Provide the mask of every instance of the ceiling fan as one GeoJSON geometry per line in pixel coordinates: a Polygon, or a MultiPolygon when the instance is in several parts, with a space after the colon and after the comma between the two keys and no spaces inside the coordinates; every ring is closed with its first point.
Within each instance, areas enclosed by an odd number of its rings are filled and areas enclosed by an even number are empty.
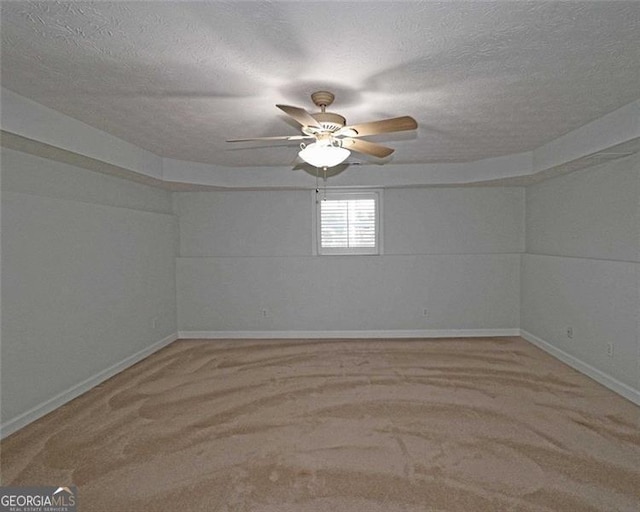
{"type": "Polygon", "coordinates": [[[275,105],[301,125],[302,135],[261,137],[237,139],[230,139],[226,142],[265,141],[276,141],[280,140],[295,141],[301,141],[299,156],[306,162],[318,168],[328,168],[341,164],[350,154],[350,150],[379,158],[384,158],[392,154],[394,149],[362,139],[363,137],[393,132],[417,129],[417,122],[411,116],[406,116],[352,125],[346,125],[346,119],[339,114],[327,112],[325,108],[333,103],[335,97],[333,93],[326,91],[317,91],[310,95],[314,104],[320,108],[320,112],[311,114],[302,108],[286,105],[275,105]],[[303,141],[314,141],[309,144],[303,141]]]}

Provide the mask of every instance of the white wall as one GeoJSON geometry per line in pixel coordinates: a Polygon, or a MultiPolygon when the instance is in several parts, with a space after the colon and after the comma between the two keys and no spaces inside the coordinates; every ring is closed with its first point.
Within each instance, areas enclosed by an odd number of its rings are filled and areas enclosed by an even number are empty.
{"type": "Polygon", "coordinates": [[[526,189],[526,253],[523,257],[522,282],[521,326],[526,335],[531,335],[571,363],[612,385],[630,396],[640,390],[639,356],[640,268],[640,155],[635,155],[540,183],[526,189]],[[606,355],[609,342],[614,344],[613,357],[606,355]],[[568,327],[573,328],[573,340],[566,335],[568,327]]]}
{"type": "Polygon", "coordinates": [[[61,394],[67,396],[85,381],[176,333],[175,278],[175,258],[177,246],[177,223],[173,215],[170,194],[165,191],[10,150],[2,149],[2,369],[2,423],[12,425],[22,415],[45,413],[48,405],[59,405],[55,398],[61,394]]]}
{"type": "Polygon", "coordinates": [[[322,332],[410,330],[448,330],[517,329],[519,325],[519,289],[520,255],[524,247],[524,191],[518,188],[441,188],[437,189],[390,189],[384,191],[384,256],[312,256],[312,223],[313,197],[308,191],[273,191],[187,192],[174,194],[174,207],[180,223],[180,256],[177,263],[177,281],[179,330],[187,336],[196,332],[272,332],[289,331],[322,332]]]}
{"type": "Polygon", "coordinates": [[[525,190],[518,188],[436,188],[384,190],[384,254],[380,256],[312,256],[312,194],[306,191],[272,191],[184,192],[171,195],[161,190],[6,149],[2,151],[2,421],[5,425],[76,387],[180,331],[184,333],[258,334],[281,333],[410,333],[485,332],[522,328],[529,338],[594,375],[628,396],[639,390],[640,238],[640,154],[543,182],[525,190]],[[605,351],[609,342],[614,344],[613,358],[605,351]],[[567,339],[566,327],[573,327],[574,339],[567,339]]]}

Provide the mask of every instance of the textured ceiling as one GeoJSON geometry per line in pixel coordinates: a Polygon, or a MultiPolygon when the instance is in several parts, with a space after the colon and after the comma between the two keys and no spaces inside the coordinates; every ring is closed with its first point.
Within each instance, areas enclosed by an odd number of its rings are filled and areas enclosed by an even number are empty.
{"type": "Polygon", "coordinates": [[[395,163],[460,162],[531,150],[640,97],[640,3],[635,1],[564,2],[328,2],[1,2],[2,56],[2,86],[164,157],[229,166],[292,166],[297,150],[295,143],[279,143],[271,148],[258,143],[228,144],[225,138],[297,134],[297,127],[273,105],[280,102],[315,110],[308,96],[314,90],[327,88],[337,95],[332,109],[354,123],[404,115],[414,115],[420,126],[418,132],[374,137],[397,149],[391,160],[395,163]]]}

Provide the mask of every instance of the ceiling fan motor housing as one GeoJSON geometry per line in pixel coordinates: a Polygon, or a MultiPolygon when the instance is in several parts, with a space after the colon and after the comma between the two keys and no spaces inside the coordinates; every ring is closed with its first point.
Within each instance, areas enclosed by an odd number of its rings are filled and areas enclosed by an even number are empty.
{"type": "Polygon", "coordinates": [[[334,132],[341,128],[345,126],[347,120],[342,116],[334,113],[326,112],[320,112],[311,114],[312,117],[322,126],[325,131],[334,132]]]}
{"type": "Polygon", "coordinates": [[[346,120],[344,117],[334,113],[326,112],[326,107],[332,104],[335,98],[334,94],[328,91],[317,91],[311,94],[311,98],[314,104],[321,109],[321,112],[310,114],[322,127],[325,131],[334,132],[346,125],[346,120]]]}

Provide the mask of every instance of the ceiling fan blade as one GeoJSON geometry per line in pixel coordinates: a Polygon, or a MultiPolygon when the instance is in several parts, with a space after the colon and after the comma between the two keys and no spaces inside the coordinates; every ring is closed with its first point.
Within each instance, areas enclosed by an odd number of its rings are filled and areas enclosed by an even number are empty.
{"type": "Polygon", "coordinates": [[[409,116],[400,117],[377,121],[348,126],[346,126],[337,131],[334,135],[346,135],[350,137],[360,137],[379,134],[416,129],[418,127],[416,120],[409,116]]]}
{"type": "Polygon", "coordinates": [[[257,141],[269,141],[288,140],[293,141],[310,139],[314,139],[314,136],[298,135],[292,136],[282,136],[260,137],[251,138],[233,139],[227,139],[226,142],[234,142],[257,141]]]}
{"type": "Polygon", "coordinates": [[[303,126],[309,126],[321,129],[321,125],[305,110],[299,107],[277,104],[276,106],[303,126]]]}
{"type": "Polygon", "coordinates": [[[348,137],[341,139],[342,147],[351,150],[380,158],[386,157],[392,154],[396,150],[381,145],[364,140],[361,140],[348,137]]]}

